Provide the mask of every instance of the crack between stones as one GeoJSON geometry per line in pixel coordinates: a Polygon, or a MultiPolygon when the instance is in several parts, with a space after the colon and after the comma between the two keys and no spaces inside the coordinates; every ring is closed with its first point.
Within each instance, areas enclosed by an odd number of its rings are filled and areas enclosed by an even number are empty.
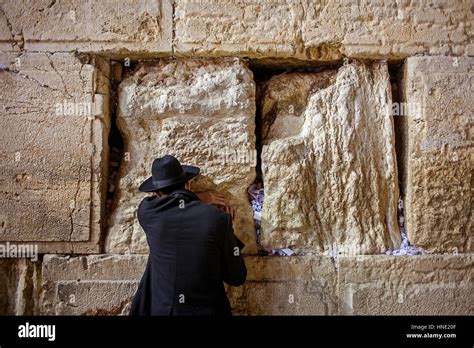
{"type": "Polygon", "coordinates": [[[19,42],[18,46],[23,52],[25,45],[25,37],[24,39],[23,29],[21,29],[20,32],[20,44],[19,42]]]}
{"type": "Polygon", "coordinates": [[[38,12],[42,12],[47,9],[51,9],[50,8],[55,5],[57,0],[52,0],[50,4],[47,6],[43,8],[38,10],[38,12]]]}
{"type": "Polygon", "coordinates": [[[7,26],[9,30],[11,38],[12,38],[12,42],[10,43],[13,49],[15,49],[15,46],[18,46],[19,49],[20,47],[16,41],[13,32],[13,28],[3,8],[3,6],[0,6],[0,14],[4,16],[6,21],[7,26]]]}
{"type": "Polygon", "coordinates": [[[83,78],[82,75],[82,71],[84,67],[85,64],[81,63],[81,67],[78,74],[79,74],[79,77],[82,83],[83,92],[85,93],[86,91],[85,85],[86,87],[86,82],[83,78]]]}
{"type": "Polygon", "coordinates": [[[46,84],[44,84],[34,78],[23,73],[18,70],[13,70],[8,68],[3,71],[7,71],[16,74],[20,76],[36,83],[41,87],[50,89],[51,90],[64,94],[64,91],[54,88],[46,84]]]}
{"type": "Polygon", "coordinates": [[[45,53],[49,61],[49,63],[53,70],[57,73],[60,78],[63,85],[65,94],[69,96],[71,98],[73,98],[73,96],[68,92],[67,87],[63,78],[63,77],[59,72],[54,65],[54,64],[49,54],[47,53],[45,53]]]}
{"type": "Polygon", "coordinates": [[[174,59],[175,55],[175,49],[176,31],[176,1],[174,0],[172,2],[172,30],[171,49],[171,55],[174,59]]]}
{"type": "Polygon", "coordinates": [[[79,171],[79,177],[77,181],[77,186],[73,202],[74,202],[73,208],[71,209],[70,216],[70,228],[69,241],[71,245],[71,251],[75,250],[74,249],[74,246],[72,241],[72,237],[74,230],[74,225],[75,225],[73,216],[76,209],[77,199],[79,193],[80,187],[80,179],[82,168],[82,166],[80,166],[79,171]]]}
{"type": "MultiPolygon", "coordinates": [[[[76,191],[74,197],[74,204],[72,209],[70,213],[70,228],[69,241],[71,245],[71,252],[75,251],[74,250],[74,245],[72,240],[72,236],[74,231],[74,226],[78,226],[82,227],[80,224],[74,223],[74,214],[76,210],[77,200],[78,195],[79,193],[81,181],[81,174],[83,167],[84,166],[80,165],[79,170],[79,172],[77,182],[77,186],[76,191]]],[[[84,143],[84,133],[87,123],[88,125],[87,118],[83,125],[81,132],[81,143],[84,143]]]]}

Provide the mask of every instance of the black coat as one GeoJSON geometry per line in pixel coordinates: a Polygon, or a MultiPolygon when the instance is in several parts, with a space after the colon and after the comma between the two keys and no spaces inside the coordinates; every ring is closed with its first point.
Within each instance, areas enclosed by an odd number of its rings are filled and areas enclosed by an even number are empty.
{"type": "Polygon", "coordinates": [[[231,310],[224,288],[223,281],[233,286],[238,286],[244,283],[247,271],[240,250],[244,245],[234,234],[230,215],[219,209],[203,202],[192,192],[184,189],[163,197],[147,197],[140,204],[138,211],[138,219],[145,232],[150,251],[146,269],[132,304],[130,315],[231,315],[231,310]]]}

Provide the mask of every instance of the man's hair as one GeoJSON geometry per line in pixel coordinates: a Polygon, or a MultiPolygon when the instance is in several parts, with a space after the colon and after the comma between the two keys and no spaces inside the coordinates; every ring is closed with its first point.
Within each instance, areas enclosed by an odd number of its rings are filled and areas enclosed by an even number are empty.
{"type": "Polygon", "coordinates": [[[175,184],[164,188],[156,191],[154,192],[161,192],[167,195],[170,194],[175,191],[179,189],[184,189],[185,187],[185,182],[183,182],[181,183],[175,184]]]}

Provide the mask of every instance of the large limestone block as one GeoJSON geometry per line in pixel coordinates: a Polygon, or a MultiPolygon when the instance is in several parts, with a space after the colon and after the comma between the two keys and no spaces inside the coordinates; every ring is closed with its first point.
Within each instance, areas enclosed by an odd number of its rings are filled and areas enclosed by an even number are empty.
{"type": "Polygon", "coordinates": [[[388,72],[386,63],[378,62],[367,65],[355,62],[339,69],[315,73],[286,73],[272,77],[264,87],[262,101],[262,167],[265,190],[265,198],[262,213],[262,245],[267,248],[291,247],[326,254],[363,254],[382,253],[399,245],[400,235],[397,223],[397,208],[398,191],[393,124],[390,112],[392,102],[388,72]]]}
{"type": "Polygon", "coordinates": [[[136,218],[136,208],[145,195],[138,191],[139,184],[150,175],[152,160],[167,154],[175,155],[182,163],[200,166],[202,174],[193,185],[192,190],[214,189],[226,194],[231,204],[237,208],[236,232],[246,245],[244,253],[256,253],[255,229],[246,190],[255,178],[255,86],[252,73],[240,60],[221,59],[217,60],[163,60],[157,63],[142,64],[119,85],[118,125],[125,140],[128,157],[122,164],[119,188],[119,200],[110,222],[110,230],[106,244],[107,252],[113,253],[134,252],[143,253],[147,251],[145,236],[136,218]]]}
{"type": "Polygon", "coordinates": [[[419,53],[441,54],[452,53],[457,55],[472,54],[474,47],[466,30],[472,21],[471,1],[455,1],[445,0],[433,2],[427,0],[417,1],[398,0],[392,1],[313,1],[309,0],[295,1],[256,1],[252,0],[240,1],[233,0],[213,1],[178,0],[175,6],[175,23],[176,39],[175,50],[178,55],[218,56],[223,55],[245,56],[253,58],[296,58],[306,60],[335,60],[346,56],[364,58],[374,58],[378,57],[395,58],[405,57],[419,53]]]}
{"type": "Polygon", "coordinates": [[[0,59],[9,69],[0,72],[2,99],[0,112],[2,123],[0,142],[0,191],[0,242],[7,241],[18,243],[38,244],[40,253],[56,252],[90,253],[99,251],[100,227],[103,205],[102,195],[105,189],[106,168],[103,164],[108,157],[107,139],[109,127],[108,111],[109,65],[98,57],[93,63],[82,62],[70,53],[32,53],[17,55],[2,53],[0,59]]]}
{"type": "Polygon", "coordinates": [[[464,255],[430,255],[401,257],[395,256],[361,256],[354,258],[341,258],[339,264],[339,314],[346,315],[474,315],[473,278],[474,261],[472,255],[464,255]]]}
{"type": "Polygon", "coordinates": [[[408,138],[405,150],[406,177],[404,181],[406,200],[406,222],[409,241],[432,252],[450,251],[467,252],[472,251],[472,220],[472,175],[473,161],[472,128],[474,111],[473,86],[474,77],[473,72],[474,58],[428,57],[412,57],[405,62],[402,91],[408,112],[407,120],[408,138]]]}
{"type": "Polygon", "coordinates": [[[0,27],[4,28],[0,37],[0,47],[15,49],[21,46],[28,50],[39,51],[69,51],[76,50],[86,52],[105,52],[110,55],[127,57],[131,58],[138,55],[172,53],[172,0],[134,0],[123,2],[113,0],[93,1],[95,0],[49,1],[6,0],[2,1],[0,13],[0,27]]]}
{"type": "Polygon", "coordinates": [[[473,47],[466,28],[472,20],[471,5],[469,1],[462,1],[440,0],[433,3],[429,0],[413,1],[402,0],[386,1],[333,1],[326,3],[315,2],[311,0],[302,0],[304,17],[301,30],[303,43],[311,55],[320,55],[325,49],[331,51],[341,51],[345,56],[365,58],[383,57],[388,58],[406,57],[424,52],[432,54],[441,54],[452,53],[460,55],[472,52],[473,47]]]}
{"type": "Polygon", "coordinates": [[[178,54],[191,55],[218,55],[248,56],[272,56],[281,57],[297,55],[300,48],[297,44],[298,36],[298,26],[301,22],[302,9],[298,2],[267,2],[246,1],[240,2],[231,0],[221,1],[206,1],[181,0],[176,2],[175,17],[176,29],[176,46],[175,50],[178,54]]]}
{"type": "Polygon", "coordinates": [[[41,314],[48,315],[128,315],[133,298],[146,265],[147,257],[143,255],[93,255],[71,258],[67,256],[45,255],[43,260],[42,281],[41,314]]]}
{"type": "Polygon", "coordinates": [[[247,280],[241,287],[227,287],[227,292],[234,315],[332,315],[337,314],[337,273],[331,257],[308,256],[294,257],[272,257],[251,256],[244,258],[248,271],[247,280]]]}

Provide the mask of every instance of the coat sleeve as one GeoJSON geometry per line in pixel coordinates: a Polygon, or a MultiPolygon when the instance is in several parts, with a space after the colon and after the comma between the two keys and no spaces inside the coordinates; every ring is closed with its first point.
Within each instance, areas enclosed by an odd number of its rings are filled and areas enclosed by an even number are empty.
{"type": "Polygon", "coordinates": [[[232,286],[238,286],[243,284],[246,279],[247,272],[244,260],[241,254],[241,249],[245,246],[234,234],[230,215],[226,214],[226,227],[224,232],[223,249],[223,278],[224,282],[232,286]]]}

